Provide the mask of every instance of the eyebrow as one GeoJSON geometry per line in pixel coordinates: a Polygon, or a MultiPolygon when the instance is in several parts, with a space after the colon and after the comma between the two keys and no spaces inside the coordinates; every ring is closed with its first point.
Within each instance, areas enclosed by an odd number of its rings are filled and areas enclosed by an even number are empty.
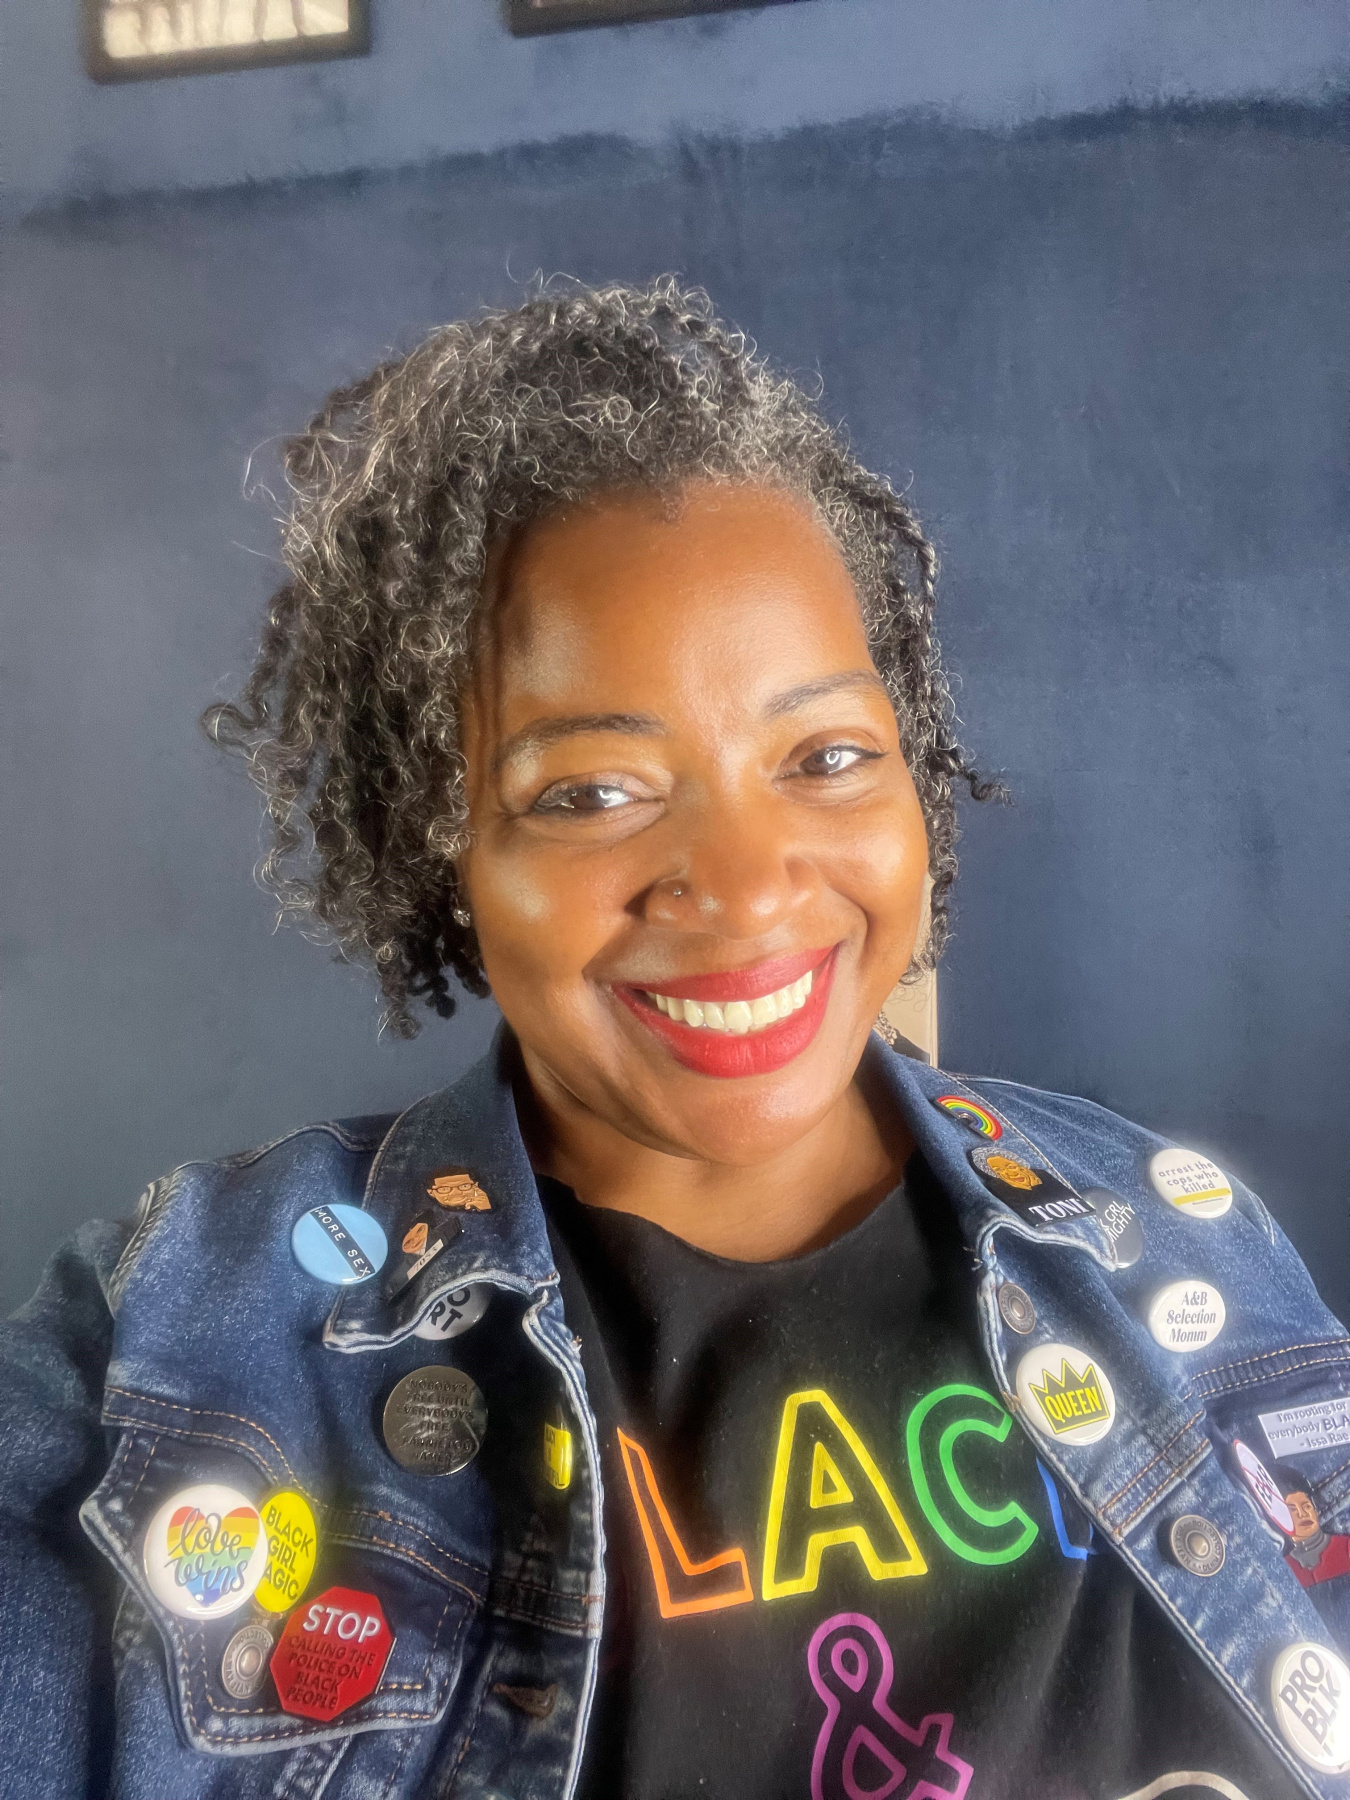
{"type": "Polygon", "coordinates": [[[784,691],[771,699],[765,708],[765,718],[777,718],[816,699],[849,689],[866,688],[876,689],[889,698],[885,684],[873,670],[857,670],[819,678],[784,691]]]}
{"type": "Polygon", "coordinates": [[[606,713],[559,716],[540,720],[514,734],[499,747],[493,759],[493,771],[497,773],[507,760],[525,754],[534,754],[554,743],[572,736],[600,732],[608,732],[630,736],[655,736],[664,734],[666,727],[659,718],[648,714],[606,713]]]}

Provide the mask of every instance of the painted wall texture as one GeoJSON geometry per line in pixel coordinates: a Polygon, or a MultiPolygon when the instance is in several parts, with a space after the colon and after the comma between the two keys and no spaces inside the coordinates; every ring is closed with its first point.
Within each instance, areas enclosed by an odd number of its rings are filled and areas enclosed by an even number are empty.
{"type": "Polygon", "coordinates": [[[1345,84],[1350,54],[1343,0],[1008,0],[812,0],[730,13],[516,40],[503,29],[500,0],[372,0],[373,53],[368,59],[98,88],[81,74],[76,0],[0,2],[0,112],[5,138],[5,200],[20,210],[76,194],[222,186],[248,180],[396,166],[583,133],[616,134],[650,145],[687,131],[744,136],[919,107],[963,123],[1002,125],[1128,103],[1260,97],[1314,100],[1345,84]]]}
{"type": "Polygon", "coordinates": [[[363,978],[271,923],[249,871],[259,846],[255,799],[195,731],[200,705],[236,686],[273,583],[273,446],[338,382],[432,324],[484,302],[509,303],[536,268],[607,279],[674,269],[700,280],[781,364],[814,375],[864,455],[907,485],[944,554],[942,624],[968,740],[1016,791],[1012,809],[968,809],[956,940],[942,979],[944,1062],[1089,1094],[1215,1155],[1266,1194],[1340,1313],[1350,1313],[1343,1100],[1350,1083],[1350,859],[1345,823],[1350,744],[1350,609],[1344,604],[1347,107],[1241,102],[978,129],[935,120],[859,121],[661,144],[597,137],[377,174],[82,207],[28,219],[9,236],[3,348],[10,453],[1,520],[9,595],[0,732],[5,1067],[0,1099],[4,1304],[23,1298],[49,1250],[85,1216],[127,1212],[145,1180],[185,1158],[242,1148],[309,1118],[397,1105],[451,1078],[486,1040],[493,1009],[475,1003],[410,1046],[375,1042],[375,1005],[363,978]]]}

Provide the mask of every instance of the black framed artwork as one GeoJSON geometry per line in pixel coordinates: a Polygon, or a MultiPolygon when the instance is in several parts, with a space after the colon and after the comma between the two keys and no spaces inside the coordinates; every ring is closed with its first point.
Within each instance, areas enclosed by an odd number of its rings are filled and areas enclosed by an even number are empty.
{"type": "Polygon", "coordinates": [[[213,72],[365,54],[369,48],[368,0],[84,0],[86,67],[96,81],[107,82],[213,72]]]}
{"type": "Polygon", "coordinates": [[[529,35],[571,27],[605,25],[786,4],[802,4],[806,0],[506,0],[509,27],[514,35],[529,35]]]}

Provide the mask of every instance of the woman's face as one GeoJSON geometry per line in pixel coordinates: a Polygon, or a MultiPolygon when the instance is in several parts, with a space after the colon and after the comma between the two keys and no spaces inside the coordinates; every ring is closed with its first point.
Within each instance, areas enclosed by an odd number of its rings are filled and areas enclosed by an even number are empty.
{"type": "Polygon", "coordinates": [[[542,1099],[566,1097],[637,1143],[710,1162],[749,1165],[784,1149],[823,1118],[849,1086],[874,1019],[916,948],[927,859],[925,828],[888,697],[873,667],[851,579],[832,539],[803,504],[775,490],[696,483],[666,502],[646,493],[617,493],[530,528],[491,569],[490,626],[464,722],[472,844],[461,867],[488,978],[542,1099]]]}

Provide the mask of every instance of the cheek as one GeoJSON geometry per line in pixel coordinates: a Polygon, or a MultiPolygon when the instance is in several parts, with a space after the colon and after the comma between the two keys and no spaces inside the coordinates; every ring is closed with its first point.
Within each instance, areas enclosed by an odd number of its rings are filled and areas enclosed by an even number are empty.
{"type": "Polygon", "coordinates": [[[576,980],[625,923],[628,892],[620,878],[620,858],[579,858],[569,854],[535,851],[532,855],[495,858],[490,852],[471,857],[468,873],[472,904],[488,978],[497,993],[519,985],[524,977],[537,994],[541,985],[566,985],[576,980]]]}

